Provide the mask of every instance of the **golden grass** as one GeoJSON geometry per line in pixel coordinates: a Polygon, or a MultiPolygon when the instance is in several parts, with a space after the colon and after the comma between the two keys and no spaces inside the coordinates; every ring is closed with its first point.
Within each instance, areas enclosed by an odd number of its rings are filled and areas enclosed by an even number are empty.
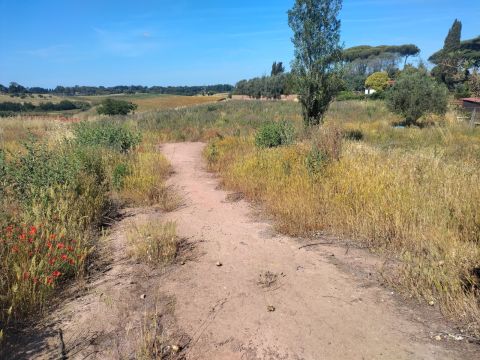
{"type": "Polygon", "coordinates": [[[40,118],[27,116],[15,116],[17,117],[1,118],[0,121],[0,148],[13,152],[21,151],[23,147],[22,143],[33,137],[39,139],[45,140],[51,145],[53,145],[67,135],[68,125],[67,124],[48,116],[40,118]]]}
{"type": "Polygon", "coordinates": [[[143,98],[133,98],[129,100],[138,105],[138,111],[140,112],[156,110],[180,108],[204,104],[217,102],[226,98],[219,96],[164,96],[149,97],[143,98]]]}
{"type": "MultiPolygon", "coordinates": [[[[172,188],[165,185],[165,181],[170,175],[172,170],[170,164],[162,154],[156,149],[145,150],[141,148],[136,153],[132,154],[129,163],[128,173],[124,180],[122,188],[119,193],[122,199],[133,205],[140,206],[158,205],[165,211],[173,211],[180,205],[181,201],[180,197],[172,188]]],[[[150,146],[144,145],[145,149],[150,146]]]]}
{"type": "Polygon", "coordinates": [[[50,102],[55,103],[59,103],[63,100],[67,99],[71,100],[75,100],[75,98],[69,97],[63,97],[52,95],[43,95],[43,98],[37,94],[32,94],[32,96],[27,95],[25,98],[17,97],[12,97],[9,95],[4,94],[0,94],[0,102],[6,102],[23,103],[27,102],[35,105],[39,105],[41,103],[50,102]]]}
{"type": "MultiPolygon", "coordinates": [[[[245,193],[249,199],[262,201],[276,218],[279,230],[292,235],[306,234],[320,230],[356,239],[360,243],[397,260],[399,264],[392,272],[386,272],[385,277],[406,294],[439,304],[444,313],[461,322],[472,332],[480,333],[480,279],[477,274],[480,264],[480,170],[478,159],[472,155],[457,159],[461,154],[451,150],[453,140],[436,139],[434,143],[445,141],[440,149],[417,143],[432,135],[427,129],[425,134],[419,129],[407,129],[402,140],[416,151],[406,151],[406,146],[383,146],[378,139],[376,145],[345,140],[339,161],[330,161],[324,164],[319,173],[312,173],[307,160],[313,144],[308,140],[293,146],[262,150],[255,148],[252,137],[231,137],[213,141],[204,152],[212,169],[221,173],[227,187],[245,193]]],[[[454,126],[441,130],[456,139],[466,136],[463,126],[458,129],[454,126]]],[[[367,138],[384,136],[375,132],[373,124],[358,124],[367,138]]],[[[477,138],[468,145],[475,146],[477,138]]]]}
{"type": "Polygon", "coordinates": [[[144,261],[153,265],[164,265],[173,261],[177,253],[178,247],[178,238],[176,234],[176,222],[167,222],[164,224],[152,223],[140,224],[132,224],[130,229],[127,232],[127,237],[131,248],[132,254],[136,259],[144,261]]]}

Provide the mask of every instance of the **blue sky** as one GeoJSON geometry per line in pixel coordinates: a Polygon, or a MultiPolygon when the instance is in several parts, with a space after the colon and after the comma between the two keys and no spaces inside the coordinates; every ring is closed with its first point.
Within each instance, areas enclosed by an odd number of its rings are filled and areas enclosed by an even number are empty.
{"type": "MultiPolygon", "coordinates": [[[[220,83],[234,83],[239,80],[268,73],[272,62],[276,60],[289,64],[293,55],[293,47],[290,40],[292,34],[287,22],[287,10],[292,7],[294,0],[245,0],[241,1],[211,0],[81,0],[0,0],[0,83],[5,84],[15,81],[27,86],[86,85],[198,85],[220,83]]],[[[454,19],[459,18],[463,23],[463,39],[480,35],[480,0],[345,0],[342,12],[342,40],[346,46],[415,43],[422,49],[421,57],[426,60],[431,53],[442,47],[445,36],[454,19]]]]}

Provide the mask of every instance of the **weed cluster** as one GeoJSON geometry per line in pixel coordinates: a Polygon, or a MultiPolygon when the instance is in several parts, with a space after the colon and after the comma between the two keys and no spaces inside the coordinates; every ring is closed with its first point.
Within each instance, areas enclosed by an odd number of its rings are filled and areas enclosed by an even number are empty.
{"type": "Polygon", "coordinates": [[[114,196],[123,201],[145,204],[161,203],[166,208],[174,207],[174,199],[164,186],[164,182],[169,173],[169,165],[153,146],[146,144],[147,151],[139,145],[141,140],[140,134],[125,125],[110,120],[76,124],[52,143],[48,136],[26,138],[22,146],[8,143],[0,150],[0,252],[0,288],[1,296],[0,330],[11,321],[20,320],[44,308],[56,287],[70,278],[82,275],[89,255],[94,249],[95,232],[112,210],[114,196]]]}

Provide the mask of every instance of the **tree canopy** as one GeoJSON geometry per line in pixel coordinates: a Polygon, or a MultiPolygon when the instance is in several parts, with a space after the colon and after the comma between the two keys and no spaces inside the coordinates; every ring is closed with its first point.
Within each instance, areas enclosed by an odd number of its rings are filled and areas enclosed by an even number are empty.
{"type": "Polygon", "coordinates": [[[468,89],[465,91],[469,78],[471,70],[480,67],[480,36],[469,40],[461,41],[462,23],[456,19],[452,25],[445,39],[444,47],[432,55],[428,60],[436,65],[432,70],[432,74],[440,81],[446,84],[450,90],[454,90],[458,94],[468,94],[468,89]]]}
{"type": "Polygon", "coordinates": [[[359,59],[366,59],[378,56],[382,54],[388,53],[393,54],[397,54],[402,57],[416,56],[420,53],[420,49],[416,45],[412,44],[407,44],[403,45],[398,46],[392,45],[370,46],[366,45],[357,46],[345,49],[342,53],[343,60],[349,62],[359,59]]]}
{"type": "Polygon", "coordinates": [[[135,85],[127,86],[115,86],[111,87],[97,86],[74,86],[70,87],[58,86],[53,89],[49,89],[40,87],[34,87],[28,88],[18,84],[13,81],[8,88],[0,85],[0,91],[5,93],[17,95],[24,94],[50,94],[64,96],[88,96],[99,95],[128,94],[143,93],[162,94],[192,96],[204,93],[221,93],[233,91],[233,86],[228,84],[222,84],[203,86],[153,86],[151,87],[135,85]]]}
{"type": "Polygon", "coordinates": [[[403,71],[392,88],[387,91],[387,105],[391,111],[395,112],[403,116],[407,125],[415,125],[420,118],[425,114],[430,113],[443,114],[447,111],[448,99],[448,93],[445,85],[439,83],[429,76],[428,72],[423,68],[418,69],[414,68],[409,68],[403,71]]]}
{"type": "Polygon", "coordinates": [[[292,64],[292,70],[298,79],[299,93],[299,99],[302,105],[303,117],[306,125],[316,125],[322,123],[324,115],[340,87],[340,76],[338,66],[342,57],[342,50],[340,44],[340,32],[341,22],[339,18],[339,13],[342,7],[342,0],[296,0],[294,6],[288,13],[288,22],[294,34],[292,41],[295,49],[295,58],[292,64]]]}
{"type": "Polygon", "coordinates": [[[387,73],[385,72],[376,72],[371,75],[366,79],[365,84],[366,88],[371,88],[377,91],[384,91],[387,87],[389,78],[387,73]]]}
{"type": "Polygon", "coordinates": [[[98,114],[111,115],[126,115],[133,111],[137,110],[137,105],[123,100],[119,100],[107,98],[102,103],[97,110],[98,114]]]}
{"type": "Polygon", "coordinates": [[[282,62],[275,62],[272,64],[271,75],[272,76],[273,76],[281,74],[285,72],[285,69],[282,62]]]}
{"type": "MultiPolygon", "coordinates": [[[[465,40],[460,42],[459,46],[456,50],[461,57],[470,63],[472,67],[480,67],[480,36],[471,39],[465,40]]],[[[437,64],[442,60],[442,57],[445,53],[445,49],[441,49],[432,55],[429,59],[430,62],[437,64]]]]}

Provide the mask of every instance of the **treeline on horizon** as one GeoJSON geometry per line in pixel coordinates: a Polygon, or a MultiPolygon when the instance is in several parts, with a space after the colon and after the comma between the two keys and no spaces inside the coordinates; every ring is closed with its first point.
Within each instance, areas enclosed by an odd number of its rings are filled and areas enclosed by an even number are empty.
{"type": "Polygon", "coordinates": [[[70,87],[58,86],[52,89],[40,87],[25,87],[12,81],[8,87],[0,84],[0,92],[16,96],[20,96],[26,94],[47,94],[65,96],[86,96],[103,95],[126,94],[145,93],[188,96],[203,95],[212,95],[215,93],[222,93],[231,92],[234,87],[228,84],[220,84],[204,86],[154,86],[150,87],[134,85],[130,86],[116,86],[110,87],[98,86],[76,86],[70,87]]]}
{"type": "MultiPolygon", "coordinates": [[[[341,58],[341,90],[344,92],[337,97],[346,99],[363,96],[363,92],[366,87],[366,80],[374,73],[384,73],[384,77],[391,80],[396,80],[404,67],[410,67],[407,62],[410,57],[417,57],[420,53],[420,48],[412,43],[402,45],[386,45],[376,46],[362,45],[344,49],[341,58]]],[[[444,47],[428,58],[433,67],[430,74],[440,83],[444,83],[457,98],[472,96],[477,96],[480,92],[478,83],[480,78],[478,71],[480,64],[480,36],[475,38],[461,41],[462,23],[456,19],[446,38],[444,47]]],[[[237,95],[245,95],[254,98],[280,99],[282,95],[298,94],[295,74],[285,72],[282,63],[275,62],[272,66],[271,75],[242,80],[237,83],[233,93],[237,95]],[[275,68],[280,63],[280,69],[275,68]]],[[[382,97],[381,92],[377,92],[373,97],[382,97]]]]}
{"type": "Polygon", "coordinates": [[[84,111],[90,109],[91,105],[85,102],[73,102],[69,100],[63,100],[58,103],[47,102],[36,105],[29,102],[20,103],[18,102],[0,102],[0,117],[6,117],[13,116],[20,112],[24,113],[47,112],[54,112],[63,111],[80,110],[84,111]]]}

